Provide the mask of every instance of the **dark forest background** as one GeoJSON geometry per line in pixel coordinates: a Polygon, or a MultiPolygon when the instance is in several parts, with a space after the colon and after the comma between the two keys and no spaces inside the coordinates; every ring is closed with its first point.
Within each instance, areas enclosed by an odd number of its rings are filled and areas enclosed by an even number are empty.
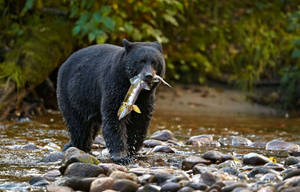
{"type": "Polygon", "coordinates": [[[275,106],[282,110],[291,111],[300,109],[300,0],[252,0],[247,1],[225,0],[144,0],[139,1],[131,0],[126,1],[116,0],[84,0],[0,0],[0,103],[1,119],[38,113],[49,108],[56,109],[55,88],[57,71],[59,67],[71,53],[81,48],[98,43],[108,43],[120,45],[123,38],[133,41],[160,41],[163,45],[167,68],[166,78],[170,81],[181,83],[203,84],[213,81],[236,87],[244,91],[252,91],[258,89],[272,90],[258,97],[255,91],[251,98],[258,102],[275,106]]]}

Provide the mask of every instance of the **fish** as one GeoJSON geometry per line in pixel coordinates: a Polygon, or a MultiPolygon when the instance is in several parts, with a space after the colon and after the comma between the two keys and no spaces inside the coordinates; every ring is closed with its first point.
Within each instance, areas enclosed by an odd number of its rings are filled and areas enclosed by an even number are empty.
{"type": "MultiPolygon", "coordinates": [[[[131,86],[130,87],[126,94],[125,98],[120,107],[117,114],[120,120],[127,116],[131,111],[135,111],[137,113],[141,113],[141,111],[137,105],[135,105],[135,101],[137,100],[139,94],[143,89],[148,90],[150,90],[150,86],[142,79],[142,75],[140,74],[130,79],[131,86]]],[[[171,87],[167,82],[163,80],[163,78],[158,75],[155,74],[153,78],[153,82],[162,82],[168,86],[171,87]]]]}

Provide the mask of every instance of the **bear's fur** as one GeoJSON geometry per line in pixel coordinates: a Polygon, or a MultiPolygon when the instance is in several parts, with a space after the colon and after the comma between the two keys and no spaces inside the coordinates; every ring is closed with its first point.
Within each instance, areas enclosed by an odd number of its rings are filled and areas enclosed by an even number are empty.
{"type": "Polygon", "coordinates": [[[124,38],[122,47],[108,44],[96,45],[82,49],[72,54],[60,68],[58,73],[57,94],[58,104],[63,116],[70,134],[70,141],[65,145],[64,150],[72,146],[76,147],[87,152],[91,151],[91,145],[101,126],[103,136],[113,161],[123,163],[127,163],[131,160],[131,156],[135,154],[141,147],[151,120],[154,104],[155,91],[158,83],[153,83],[150,91],[142,90],[135,103],[141,109],[141,114],[132,112],[123,119],[118,120],[117,112],[130,86],[129,79],[140,73],[144,67],[150,66],[155,70],[157,75],[163,76],[165,72],[165,62],[163,57],[161,44],[157,42],[129,42],[124,38]]]}

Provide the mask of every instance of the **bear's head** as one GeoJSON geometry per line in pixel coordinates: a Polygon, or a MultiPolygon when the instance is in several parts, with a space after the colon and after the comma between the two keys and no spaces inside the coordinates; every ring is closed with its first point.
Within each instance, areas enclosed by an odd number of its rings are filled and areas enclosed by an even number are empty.
{"type": "Polygon", "coordinates": [[[144,81],[148,82],[150,84],[155,74],[159,75],[159,76],[163,77],[165,73],[165,61],[163,57],[162,47],[159,42],[130,42],[124,38],[122,42],[125,50],[124,62],[126,72],[129,79],[139,74],[141,74],[144,81]]]}

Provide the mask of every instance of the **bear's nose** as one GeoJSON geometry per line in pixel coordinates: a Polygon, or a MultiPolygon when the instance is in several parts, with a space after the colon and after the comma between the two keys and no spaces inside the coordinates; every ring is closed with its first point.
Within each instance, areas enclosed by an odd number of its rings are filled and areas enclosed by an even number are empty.
{"type": "Polygon", "coordinates": [[[145,80],[147,83],[151,83],[153,78],[153,75],[150,73],[146,73],[145,76],[145,80]]]}

